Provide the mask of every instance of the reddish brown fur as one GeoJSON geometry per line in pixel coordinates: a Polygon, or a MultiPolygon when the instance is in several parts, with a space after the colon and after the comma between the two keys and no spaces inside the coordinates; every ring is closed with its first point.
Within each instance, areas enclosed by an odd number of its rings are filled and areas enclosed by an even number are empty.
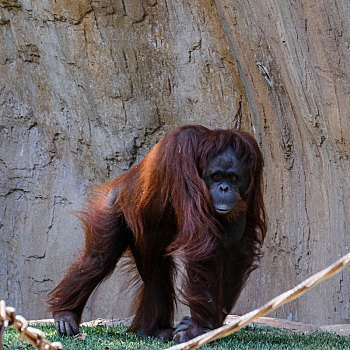
{"type": "Polygon", "coordinates": [[[144,285],[138,300],[138,307],[131,330],[151,335],[172,326],[175,294],[173,285],[174,269],[173,257],[179,257],[186,266],[187,278],[182,293],[186,303],[190,306],[193,321],[202,327],[212,328],[221,325],[226,313],[232,308],[250,273],[254,269],[266,232],[264,208],[261,187],[263,161],[261,153],[254,139],[247,133],[234,130],[209,130],[201,126],[184,126],[175,130],[159,142],[144,160],[119,177],[104,184],[96,189],[94,198],[89,201],[88,209],[81,214],[85,230],[85,247],[80,258],[71,266],[63,280],[49,295],[50,312],[74,311],[79,321],[87,299],[96,286],[111,273],[120,257],[126,249],[130,248],[144,285]],[[229,147],[233,148],[236,155],[246,166],[251,180],[248,190],[240,200],[231,218],[232,223],[241,213],[246,211],[247,219],[244,235],[239,244],[227,252],[222,245],[223,235],[205,183],[200,174],[212,158],[229,147]],[[108,194],[117,187],[119,193],[112,205],[108,205],[108,194]]]}

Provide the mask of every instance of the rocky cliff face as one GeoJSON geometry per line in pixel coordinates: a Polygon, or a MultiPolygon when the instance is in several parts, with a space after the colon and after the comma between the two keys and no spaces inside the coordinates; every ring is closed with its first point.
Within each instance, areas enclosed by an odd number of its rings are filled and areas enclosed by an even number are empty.
{"type": "MultiPolygon", "coordinates": [[[[246,312],[284,291],[335,260],[349,250],[350,128],[349,119],[350,91],[349,77],[350,7],[346,2],[293,2],[263,1],[195,0],[73,0],[0,0],[0,296],[27,318],[46,317],[44,298],[63,276],[64,271],[77,255],[83,239],[80,223],[71,213],[80,208],[91,187],[119,175],[142,159],[167,131],[178,125],[192,123],[225,128],[239,127],[255,133],[265,159],[265,201],[270,224],[261,268],[254,272],[234,312],[246,312]]],[[[349,298],[350,274],[345,272],[275,313],[278,317],[319,324],[349,322],[349,298]]],[[[130,314],[128,283],[121,274],[115,274],[91,296],[84,319],[100,317],[122,317],[130,314]]]]}
{"type": "MultiPolygon", "coordinates": [[[[209,0],[201,5],[162,1],[22,1],[0,0],[0,197],[0,267],[0,296],[27,318],[46,317],[44,300],[46,293],[54,287],[63,275],[64,271],[76,256],[84,236],[79,221],[70,213],[79,209],[92,186],[117,176],[142,159],[166,131],[177,125],[188,123],[198,123],[213,127],[234,127],[248,122],[247,101],[214,6],[209,0]]],[[[111,317],[125,316],[130,308],[115,295],[121,286],[117,275],[108,281],[108,285],[91,297],[86,318],[102,316],[111,317]]]]}

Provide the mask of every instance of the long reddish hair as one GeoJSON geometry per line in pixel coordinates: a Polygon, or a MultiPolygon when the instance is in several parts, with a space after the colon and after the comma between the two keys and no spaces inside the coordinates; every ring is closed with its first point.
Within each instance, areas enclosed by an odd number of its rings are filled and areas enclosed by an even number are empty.
{"type": "Polygon", "coordinates": [[[210,255],[216,247],[220,232],[206,185],[201,176],[202,171],[215,155],[219,154],[229,147],[233,149],[238,159],[245,165],[250,177],[250,184],[243,198],[247,204],[247,222],[245,236],[251,242],[255,242],[254,247],[258,249],[263,242],[266,234],[265,215],[261,187],[263,163],[262,155],[256,142],[250,134],[236,130],[210,130],[200,125],[189,125],[178,128],[161,140],[143,160],[121,176],[111,181],[111,188],[119,185],[120,191],[116,203],[122,212],[128,224],[135,236],[136,244],[142,244],[151,216],[155,221],[170,203],[173,208],[178,227],[178,234],[167,250],[172,255],[183,256],[184,251],[187,258],[196,261],[201,260],[210,255]],[[133,187],[128,186],[132,183],[133,187]]]}
{"type": "Polygon", "coordinates": [[[82,311],[91,293],[100,282],[111,274],[122,253],[130,247],[143,280],[147,282],[150,274],[156,273],[158,290],[142,289],[138,297],[139,303],[131,329],[135,331],[141,329],[147,334],[151,334],[157,327],[166,328],[172,323],[174,309],[173,304],[175,294],[172,281],[175,269],[172,257],[180,258],[185,263],[187,275],[181,292],[191,309],[192,319],[204,325],[206,319],[212,319],[216,327],[222,323],[224,315],[223,309],[229,310],[237,299],[250,272],[255,268],[266,233],[265,214],[261,187],[263,163],[262,155],[254,138],[247,133],[236,130],[210,130],[202,126],[190,125],[177,128],[158,143],[144,160],[119,177],[97,187],[85,210],[80,214],[85,230],[85,245],[81,255],[68,270],[64,279],[49,295],[50,312],[70,310],[79,322],[82,311]],[[241,241],[228,251],[223,248],[223,231],[210,199],[210,195],[201,173],[215,156],[228,149],[232,148],[237,159],[244,164],[250,182],[247,190],[242,196],[246,222],[241,241]],[[210,287],[214,301],[208,304],[207,294],[203,291],[210,287]],[[153,269],[159,258],[164,265],[162,269],[153,269]]]}

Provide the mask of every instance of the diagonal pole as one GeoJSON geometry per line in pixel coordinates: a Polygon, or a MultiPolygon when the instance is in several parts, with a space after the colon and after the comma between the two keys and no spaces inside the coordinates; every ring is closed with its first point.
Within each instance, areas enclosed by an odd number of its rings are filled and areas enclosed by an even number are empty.
{"type": "Polygon", "coordinates": [[[308,291],[319,283],[338,273],[344,268],[350,264],[350,253],[348,253],[330,266],[308,278],[292,289],[276,297],[261,307],[246,314],[238,318],[231,324],[220,327],[193,339],[187,342],[170,347],[168,350],[184,350],[197,349],[202,346],[217,339],[220,339],[233,333],[260,317],[265,315],[276,309],[286,303],[296,299],[308,291]]]}

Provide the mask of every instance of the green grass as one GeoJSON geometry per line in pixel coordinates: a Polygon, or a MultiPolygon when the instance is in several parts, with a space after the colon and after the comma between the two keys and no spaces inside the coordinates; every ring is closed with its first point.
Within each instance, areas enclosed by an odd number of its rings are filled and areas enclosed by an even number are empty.
{"type": "MultiPolygon", "coordinates": [[[[304,334],[283,330],[259,326],[247,327],[230,336],[203,347],[202,349],[211,350],[238,349],[240,350],[253,349],[259,350],[272,349],[278,350],[283,349],[329,350],[338,349],[350,349],[350,337],[343,337],[328,333],[323,333],[304,334]]],[[[66,337],[60,338],[56,337],[56,329],[52,326],[39,327],[44,333],[45,337],[51,341],[56,341],[60,340],[63,344],[65,350],[79,350],[83,349],[96,350],[123,350],[156,349],[164,349],[171,346],[171,342],[162,342],[152,338],[148,338],[142,339],[133,334],[125,333],[126,327],[107,327],[101,326],[93,327],[82,327],[81,331],[88,334],[88,336],[85,341],[74,341],[70,338],[66,337]]],[[[3,338],[4,350],[35,349],[27,343],[18,340],[18,333],[12,329],[6,329],[3,338]]]]}

